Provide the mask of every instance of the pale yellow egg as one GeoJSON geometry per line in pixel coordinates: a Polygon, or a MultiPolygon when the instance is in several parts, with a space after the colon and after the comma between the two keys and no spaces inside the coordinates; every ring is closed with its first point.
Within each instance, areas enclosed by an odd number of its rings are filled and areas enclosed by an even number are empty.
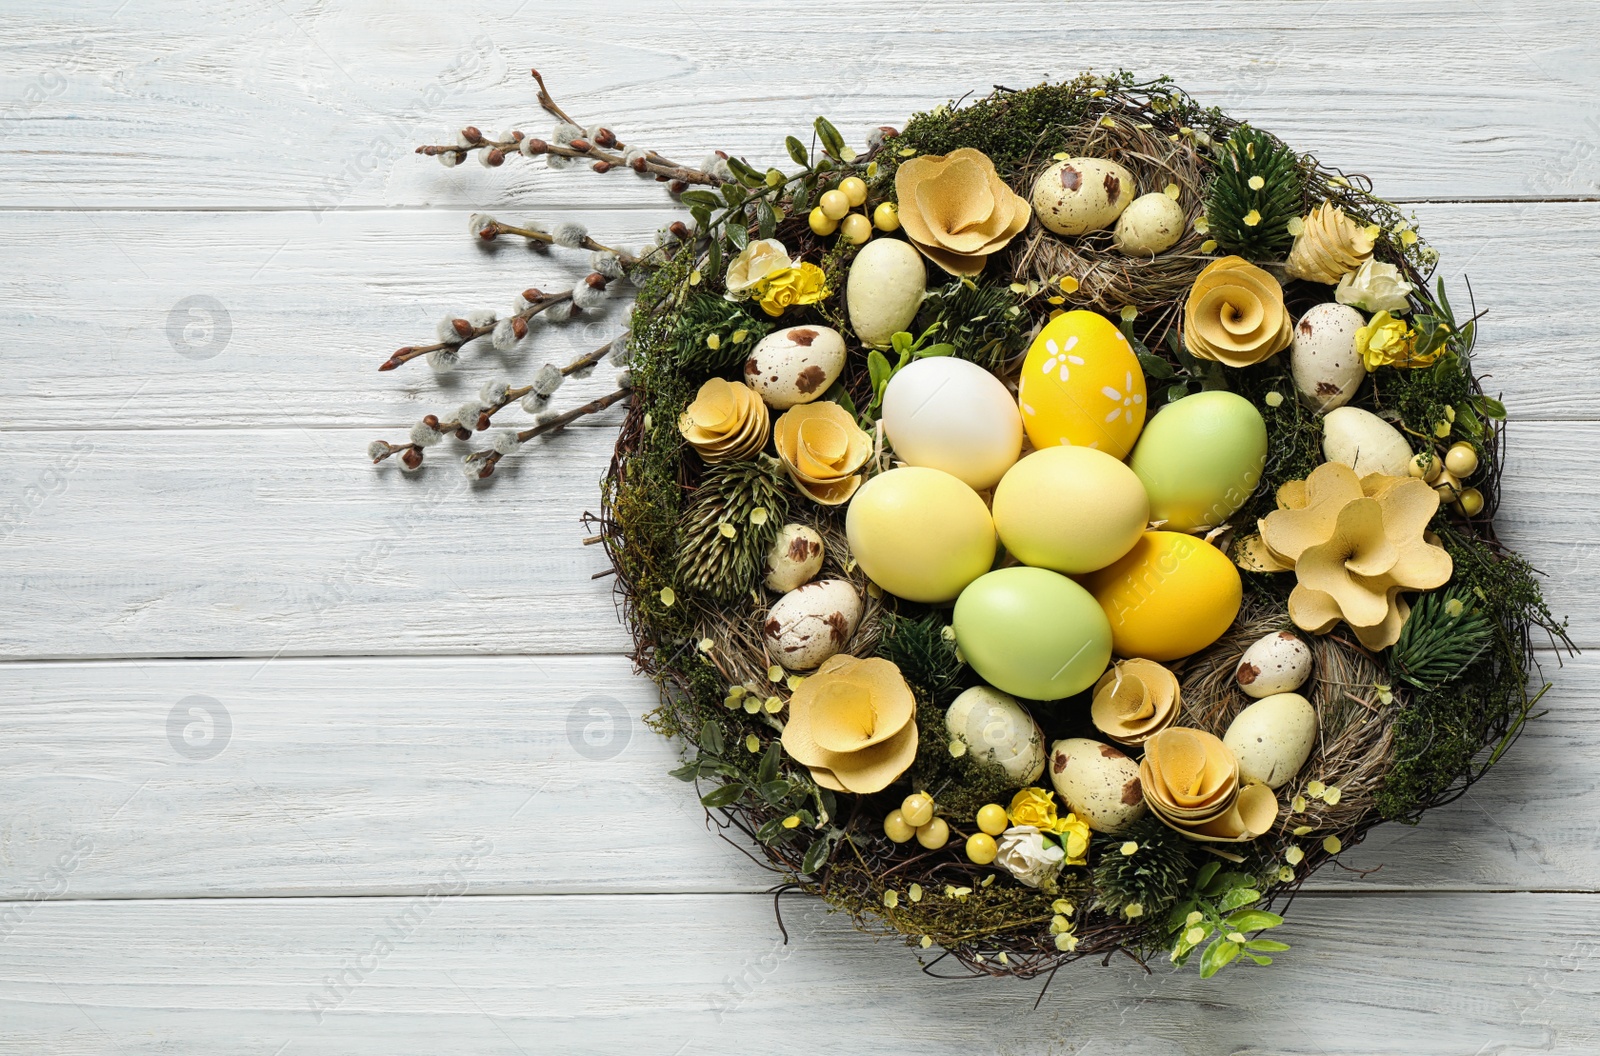
{"type": "Polygon", "coordinates": [[[846,518],[846,535],[851,553],[865,574],[885,591],[907,600],[935,603],[953,600],[968,584],[991,569],[997,541],[988,507],[973,489],[949,473],[925,467],[902,467],[882,473],[863,484],[851,499],[846,518]]]}
{"type": "Polygon", "coordinates": [[[1090,311],[1074,310],[1054,318],[1041,330],[1028,351],[1020,376],[1018,397],[1027,434],[1036,448],[1069,445],[1095,448],[1122,460],[1131,451],[1144,424],[1147,407],[1145,378],[1136,356],[1123,333],[1106,318],[1090,311]]]}
{"type": "Polygon", "coordinates": [[[1113,651],[1119,656],[1168,661],[1188,656],[1210,645],[1226,631],[1237,614],[1242,598],[1242,583],[1236,567],[1220,550],[1199,538],[1175,532],[1146,532],[1126,555],[1111,566],[1081,577],[1080,581],[1099,602],[1110,624],[1113,651]]]}
{"type": "Polygon", "coordinates": [[[1106,566],[1123,556],[1139,539],[1149,519],[1149,501],[1143,484],[1133,470],[1113,456],[1091,448],[1056,446],[1033,452],[1012,466],[999,483],[993,496],[993,516],[999,537],[1009,552],[1023,563],[1070,574],[1086,573],[1106,566]]]}

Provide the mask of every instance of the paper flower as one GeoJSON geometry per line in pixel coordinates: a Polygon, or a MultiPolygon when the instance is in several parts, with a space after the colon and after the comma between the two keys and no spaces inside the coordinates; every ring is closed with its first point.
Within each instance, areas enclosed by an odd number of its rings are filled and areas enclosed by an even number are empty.
{"type": "Polygon", "coordinates": [[[903,162],[895,176],[899,220],[911,242],[938,266],[957,277],[980,274],[989,256],[1001,249],[1025,228],[1032,216],[1029,201],[1013,192],[998,175],[992,161],[980,151],[962,147],[944,156],[921,156],[903,162]]]}
{"type": "Polygon", "coordinates": [[[775,238],[750,241],[728,266],[725,277],[726,294],[729,299],[738,300],[748,299],[759,286],[775,273],[795,268],[800,262],[791,258],[783,244],[775,238]]]}
{"type": "Polygon", "coordinates": [[[1284,304],[1282,287],[1270,274],[1235,255],[1214,260],[1197,277],[1185,305],[1183,335],[1185,344],[1194,356],[1240,368],[1261,362],[1289,346],[1293,337],[1293,326],[1284,304]]]}
{"type": "Polygon", "coordinates": [[[1274,824],[1279,809],[1274,792],[1264,784],[1255,783],[1241,788],[1238,761],[1229,748],[1216,735],[1197,729],[1172,726],[1150,737],[1145,744],[1145,754],[1140,766],[1140,782],[1146,803],[1165,824],[1191,839],[1203,842],[1245,842],[1265,833],[1274,824]]]}
{"type": "Polygon", "coordinates": [[[1372,312],[1404,313],[1410,309],[1409,298],[1415,287],[1402,279],[1399,268],[1392,264],[1369,259],[1357,269],[1340,277],[1335,293],[1336,302],[1372,312]]]}
{"type": "Polygon", "coordinates": [[[1008,828],[998,839],[998,851],[994,863],[1025,885],[1038,889],[1050,890],[1065,863],[1065,853],[1061,847],[1045,840],[1038,827],[1025,825],[1008,828]]]}
{"type": "Polygon", "coordinates": [[[1055,832],[1058,822],[1057,810],[1052,793],[1039,787],[1026,787],[1016,793],[1007,809],[1007,816],[1013,826],[1032,826],[1042,831],[1055,832]]]}
{"type": "Polygon", "coordinates": [[[1086,865],[1090,834],[1090,829],[1086,820],[1081,819],[1075,814],[1070,813],[1058,822],[1055,831],[1064,848],[1064,865],[1086,865]]]}
{"type": "Polygon", "coordinates": [[[858,471],[871,452],[872,438],[858,427],[853,417],[838,404],[828,400],[794,406],[778,419],[773,429],[775,445],[786,472],[799,489],[821,505],[839,505],[848,500],[862,482],[858,471]]]}
{"type": "Polygon", "coordinates": [[[1094,688],[1091,710],[1093,724],[1110,739],[1124,745],[1137,746],[1173,722],[1179,711],[1180,695],[1178,679],[1170,670],[1153,661],[1135,658],[1119,662],[1103,675],[1094,688]]]}
{"type": "Polygon", "coordinates": [[[680,415],[678,426],[681,434],[706,462],[711,463],[745,458],[758,452],[765,445],[770,427],[769,413],[765,404],[755,392],[741,382],[730,382],[720,378],[711,378],[702,385],[695,398],[680,415]]]}
{"type": "Polygon", "coordinates": [[[909,767],[915,756],[918,741],[913,694],[896,665],[880,658],[861,659],[845,654],[835,654],[802,681],[789,701],[789,718],[781,738],[786,753],[809,769],[817,785],[834,790],[866,794],[883,790],[909,767]]]}
{"type": "Polygon", "coordinates": [[[1364,647],[1375,651],[1393,645],[1410,610],[1401,592],[1435,589],[1448,581],[1454,568],[1448,552],[1427,538],[1427,527],[1439,504],[1439,496],[1423,479],[1370,474],[1360,479],[1348,466],[1330,462],[1317,467],[1305,481],[1291,481],[1278,490],[1278,508],[1259,523],[1262,543],[1279,562],[1293,567],[1298,582],[1289,599],[1289,614],[1298,627],[1314,633],[1327,633],[1341,620],[1349,624],[1364,647]]]}
{"type": "Polygon", "coordinates": [[[1338,282],[1345,274],[1356,270],[1373,255],[1374,237],[1330,202],[1326,202],[1302,219],[1303,228],[1295,240],[1287,259],[1285,270],[1289,277],[1332,285],[1338,282]]]}
{"type": "Polygon", "coordinates": [[[1402,319],[1392,317],[1388,311],[1378,311],[1367,324],[1356,331],[1355,348],[1369,372],[1384,366],[1407,368],[1417,368],[1431,365],[1445,347],[1442,343],[1433,351],[1422,355],[1415,354],[1416,334],[1402,319]]]}
{"type": "Polygon", "coordinates": [[[780,316],[785,309],[793,306],[815,304],[825,298],[828,293],[825,274],[821,268],[812,263],[802,263],[795,267],[775,272],[769,275],[759,289],[759,305],[765,313],[771,316],[780,316]]]}

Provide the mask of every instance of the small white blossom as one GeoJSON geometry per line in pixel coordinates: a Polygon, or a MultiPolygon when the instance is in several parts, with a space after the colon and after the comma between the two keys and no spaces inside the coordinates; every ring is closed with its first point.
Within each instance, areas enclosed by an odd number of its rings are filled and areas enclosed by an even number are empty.
{"type": "Polygon", "coordinates": [[[517,339],[511,319],[507,318],[498,321],[491,332],[490,341],[493,348],[499,351],[509,351],[515,346],[517,339]]]}
{"type": "Polygon", "coordinates": [[[454,320],[462,317],[451,312],[440,319],[436,326],[436,336],[438,341],[449,344],[459,344],[463,340],[454,327],[454,320]]]}
{"type": "Polygon", "coordinates": [[[432,446],[442,441],[443,437],[442,433],[423,422],[419,421],[412,428],[410,432],[410,441],[420,447],[424,448],[432,446]]]}
{"type": "Polygon", "coordinates": [[[542,314],[552,323],[566,323],[571,317],[574,305],[569,301],[563,301],[553,305],[542,314]]]}
{"type": "Polygon", "coordinates": [[[595,307],[603,303],[606,298],[606,290],[589,285],[586,281],[575,286],[572,295],[572,304],[581,309],[587,309],[595,307]]]}
{"type": "Polygon", "coordinates": [[[427,364],[435,371],[439,373],[448,373],[454,370],[459,363],[460,355],[455,346],[431,351],[426,357],[427,364]]]}
{"type": "Polygon", "coordinates": [[[510,387],[504,380],[497,379],[485,383],[479,390],[479,400],[486,406],[498,405],[504,402],[505,396],[510,387]]]}
{"type": "Polygon", "coordinates": [[[456,419],[459,424],[469,429],[474,428],[480,414],[484,408],[477,400],[469,400],[460,405],[456,412],[456,419]]]}
{"type": "Polygon", "coordinates": [[[568,221],[557,225],[552,233],[555,244],[566,248],[576,249],[581,247],[583,241],[589,234],[584,224],[572,221],[568,221]]]}
{"type": "Polygon", "coordinates": [[[549,397],[543,396],[536,392],[530,392],[521,399],[520,405],[526,413],[536,415],[544,410],[549,397]]]}
{"type": "Polygon", "coordinates": [[[497,317],[495,311],[491,309],[476,309],[466,313],[464,317],[472,326],[477,327],[491,326],[495,323],[497,317]]]}
{"type": "Polygon", "coordinates": [[[553,132],[552,141],[557,144],[564,146],[570,144],[573,140],[584,137],[584,130],[579,126],[564,122],[557,124],[553,132]]]}
{"type": "Polygon", "coordinates": [[[496,433],[493,440],[493,447],[495,451],[503,455],[511,454],[522,444],[515,429],[503,429],[496,433]]]}
{"type": "Polygon", "coordinates": [[[469,218],[469,227],[470,233],[476,236],[485,228],[496,223],[496,219],[492,215],[484,213],[472,213],[469,218]]]}
{"type": "Polygon", "coordinates": [[[533,392],[547,399],[555,393],[564,380],[564,376],[559,368],[548,362],[541,366],[535,375],[531,383],[533,392]]]}
{"type": "Polygon", "coordinates": [[[375,462],[387,457],[392,449],[386,441],[378,440],[368,444],[367,452],[369,459],[375,462]]]}
{"type": "Polygon", "coordinates": [[[600,250],[593,253],[591,257],[591,268],[596,272],[613,280],[622,280],[625,276],[625,272],[619,256],[614,252],[607,250],[600,250]]]}

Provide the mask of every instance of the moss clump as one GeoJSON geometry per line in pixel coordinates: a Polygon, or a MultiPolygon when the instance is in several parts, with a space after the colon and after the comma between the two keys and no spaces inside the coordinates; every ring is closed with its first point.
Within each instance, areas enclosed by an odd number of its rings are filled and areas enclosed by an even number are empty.
{"type": "Polygon", "coordinates": [[[975,363],[991,371],[1000,371],[1007,361],[1026,348],[1033,320],[1013,293],[1006,287],[978,284],[967,278],[929,291],[918,314],[914,327],[917,337],[930,330],[929,343],[947,343],[953,346],[955,356],[975,363]]]}
{"type": "Polygon", "coordinates": [[[943,155],[962,147],[974,148],[991,157],[1001,175],[1008,177],[1027,166],[1041,146],[1067,137],[1089,112],[1099,79],[1085,74],[1074,80],[1057,84],[1045,84],[1024,90],[998,89],[989,96],[963,107],[953,102],[913,117],[888,153],[894,155],[906,151],[927,155],[943,155]]]}
{"type": "Polygon", "coordinates": [[[882,618],[882,628],[877,655],[894,663],[918,695],[940,704],[947,704],[953,696],[952,691],[967,669],[959,657],[954,641],[945,637],[945,623],[937,613],[917,618],[886,611],[882,618]]]}

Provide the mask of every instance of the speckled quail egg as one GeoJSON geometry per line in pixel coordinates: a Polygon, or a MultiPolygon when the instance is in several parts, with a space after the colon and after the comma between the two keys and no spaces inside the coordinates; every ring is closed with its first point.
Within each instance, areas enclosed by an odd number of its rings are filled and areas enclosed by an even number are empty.
{"type": "Polygon", "coordinates": [[[845,362],[846,348],[842,335],[828,326],[800,325],[774,331],[758,342],[745,363],[743,380],[755,390],[769,406],[781,410],[812,401],[821,396],[839,375],[845,362]]]}
{"type": "Polygon", "coordinates": [[[1071,811],[1086,821],[1092,830],[1110,833],[1120,831],[1145,813],[1138,763],[1114,746],[1086,738],[1070,738],[1055,742],[1051,750],[1050,769],[1052,783],[1071,811]]]}
{"type": "Polygon", "coordinates": [[[1187,225],[1187,219],[1181,204],[1164,192],[1151,192],[1134,199],[1117,219],[1114,231],[1114,243],[1119,252],[1132,257],[1149,258],[1170,248],[1182,237],[1187,225]]]}
{"type": "Polygon", "coordinates": [[[764,585],[769,589],[782,593],[791,591],[808,582],[820,571],[824,556],[824,545],[820,535],[814,528],[790,522],[780,529],[766,556],[764,585]]]}
{"type": "Polygon", "coordinates": [[[788,592],[773,605],[763,626],[763,634],[770,654],[786,669],[793,671],[810,671],[843,649],[855,632],[862,612],[862,602],[853,585],[845,580],[831,579],[812,582],[788,592]]]}
{"type": "Polygon", "coordinates": [[[1136,189],[1135,178],[1126,168],[1107,159],[1079,157],[1057,162],[1042,172],[1036,180],[1031,194],[1031,204],[1042,225],[1053,233],[1071,236],[1102,229],[1114,223],[1134,199],[1136,189]]]}
{"type": "Polygon", "coordinates": [[[1362,358],[1355,348],[1356,332],[1366,323],[1360,312],[1350,306],[1334,303],[1323,303],[1308,309],[1295,327],[1291,353],[1291,368],[1295,384],[1306,404],[1320,412],[1344,406],[1353,397],[1367,373],[1362,358]]]}
{"type": "Polygon", "coordinates": [[[1261,698],[1298,689],[1309,678],[1312,662],[1312,655],[1308,646],[1297,636],[1287,631],[1265,635],[1246,650],[1236,670],[1236,679],[1242,691],[1252,697],[1261,698]]]}

